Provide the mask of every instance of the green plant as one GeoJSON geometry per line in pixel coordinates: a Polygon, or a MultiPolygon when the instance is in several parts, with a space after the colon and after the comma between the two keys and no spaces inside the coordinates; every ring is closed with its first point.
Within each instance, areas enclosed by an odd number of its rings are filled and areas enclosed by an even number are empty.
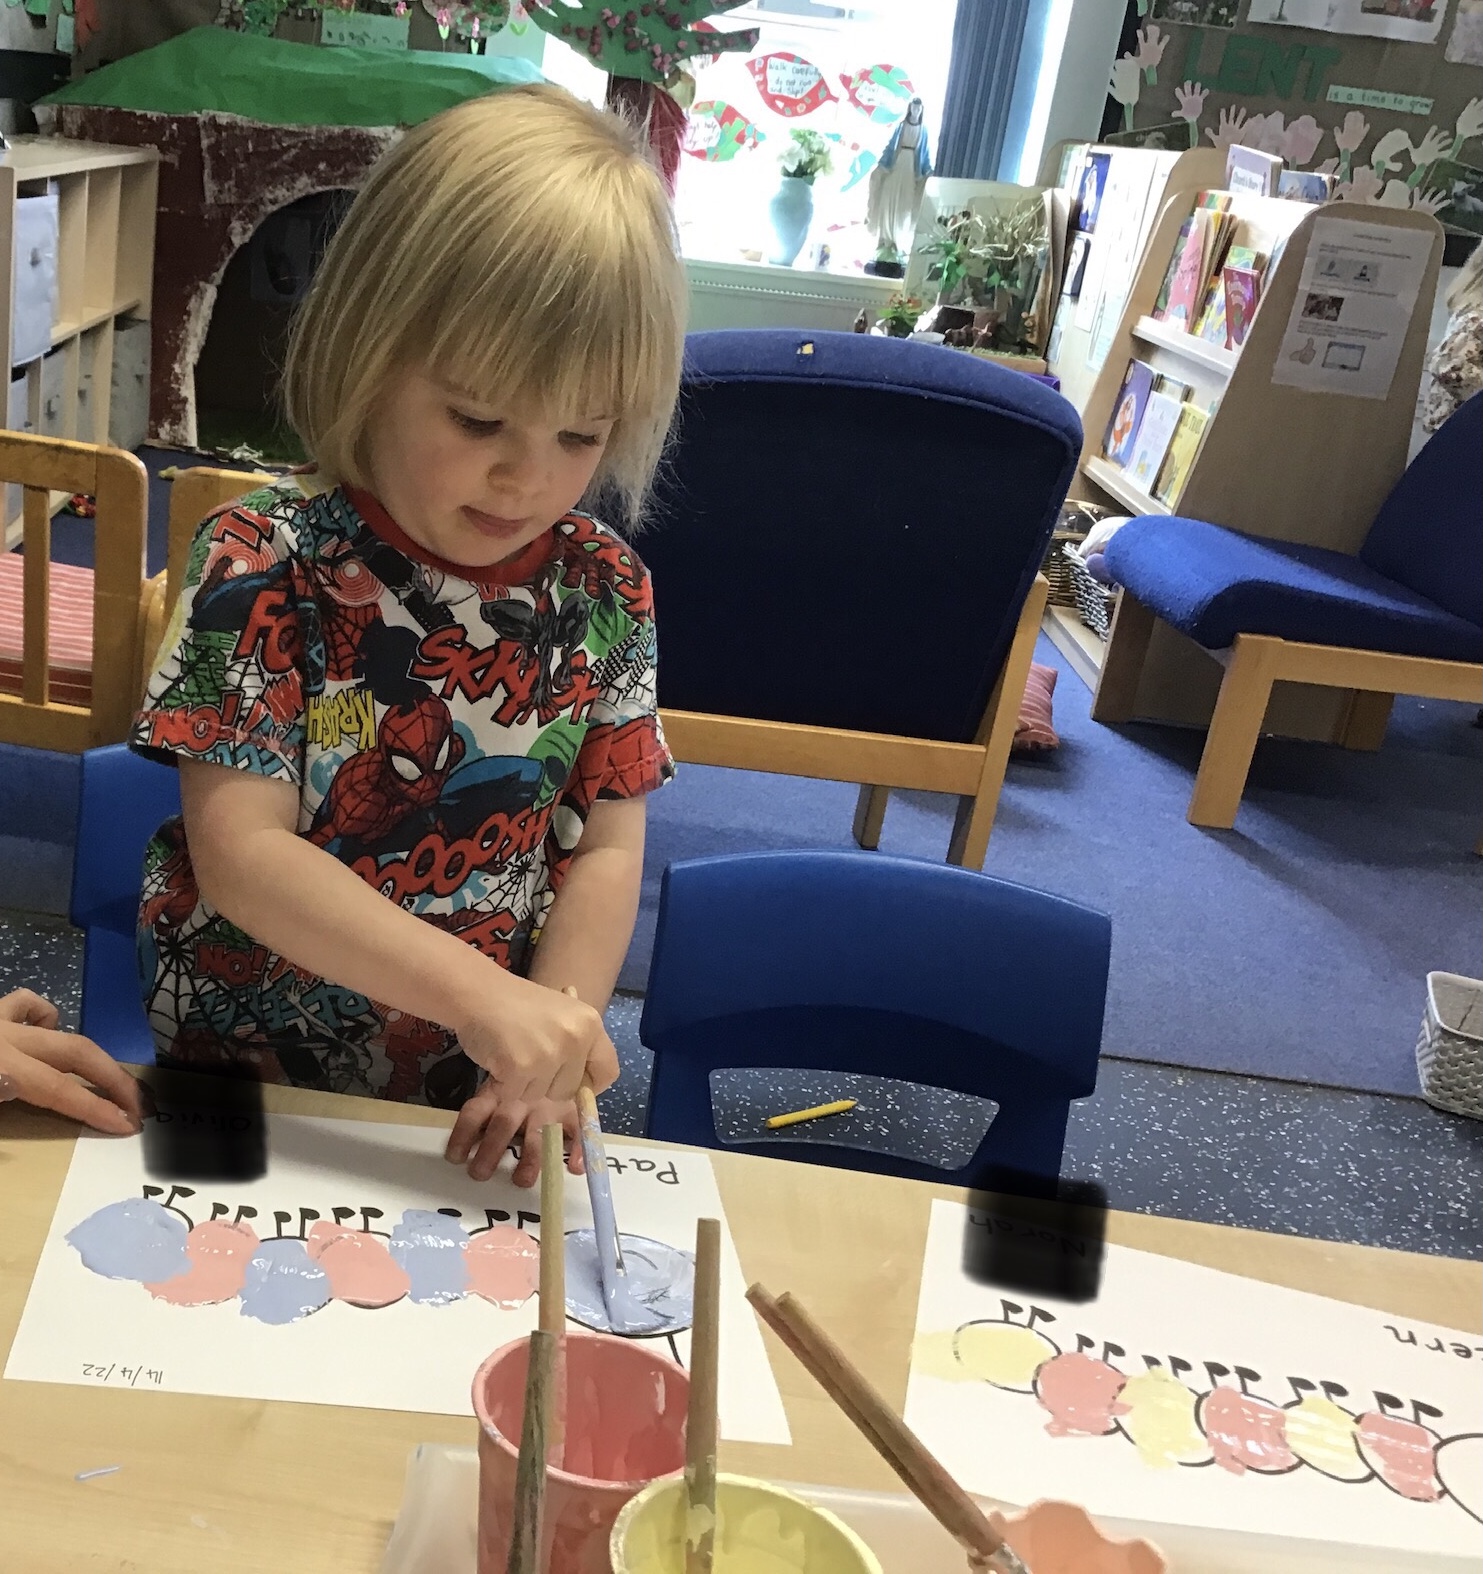
{"type": "Polygon", "coordinates": [[[891,297],[885,310],[878,319],[878,326],[884,326],[889,336],[906,337],[913,331],[922,311],[922,302],[917,298],[898,293],[891,297]]]}
{"type": "Polygon", "coordinates": [[[784,176],[811,181],[818,175],[830,173],[834,167],[829,142],[821,133],[805,129],[793,129],[790,133],[790,140],[778,157],[784,176]]]}
{"type": "Polygon", "coordinates": [[[937,259],[928,272],[928,279],[939,284],[940,292],[944,297],[951,297],[969,277],[978,271],[975,267],[984,239],[983,220],[966,209],[959,213],[936,217],[936,234],[922,247],[926,255],[937,259]]]}

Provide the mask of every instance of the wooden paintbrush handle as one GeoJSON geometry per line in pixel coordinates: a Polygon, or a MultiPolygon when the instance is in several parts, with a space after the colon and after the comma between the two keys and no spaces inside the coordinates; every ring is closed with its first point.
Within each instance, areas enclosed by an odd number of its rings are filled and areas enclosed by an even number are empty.
{"type": "Polygon", "coordinates": [[[551,1123],[542,1128],[541,1193],[541,1236],[539,1298],[539,1327],[560,1336],[565,1330],[564,1263],[564,1171],[563,1130],[559,1124],[551,1123]]]}
{"type": "Polygon", "coordinates": [[[694,1293],[691,1337],[685,1473],[687,1504],[687,1521],[685,1574],[713,1574],[718,1434],[717,1417],[718,1399],[720,1294],[720,1223],[714,1218],[700,1218],[697,1223],[694,1293]]]}
{"type": "Polygon", "coordinates": [[[858,1369],[789,1293],[775,1299],[759,1284],[754,1284],[746,1294],[758,1313],[844,1411],[921,1502],[968,1551],[984,1559],[998,1553],[1005,1542],[971,1498],[888,1405],[858,1369]]]}
{"type": "Polygon", "coordinates": [[[514,1493],[511,1542],[505,1574],[542,1574],[544,1501],[546,1481],[546,1426],[556,1338],[539,1328],[530,1334],[528,1369],[521,1436],[514,1493]]]}

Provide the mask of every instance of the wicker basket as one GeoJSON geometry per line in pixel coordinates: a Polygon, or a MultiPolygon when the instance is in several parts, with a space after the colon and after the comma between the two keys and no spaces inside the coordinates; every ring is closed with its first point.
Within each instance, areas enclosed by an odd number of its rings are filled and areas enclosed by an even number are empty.
{"type": "Polygon", "coordinates": [[[1483,1120],[1483,981],[1443,972],[1427,974],[1427,998],[1416,1055],[1422,1091],[1428,1102],[1443,1110],[1483,1120]]]}
{"type": "Polygon", "coordinates": [[[1076,605],[1075,582],[1063,548],[1081,543],[1095,524],[1108,515],[1107,509],[1095,504],[1067,500],[1061,507],[1057,524],[1042,564],[1042,571],[1048,582],[1048,604],[1069,607],[1076,605]]]}
{"type": "Polygon", "coordinates": [[[1042,568],[1049,586],[1047,598],[1048,604],[1071,607],[1077,604],[1075,582],[1066,555],[1067,550],[1073,550],[1085,537],[1085,532],[1059,528],[1054,531],[1042,568]]]}
{"type": "Polygon", "coordinates": [[[1117,593],[1100,584],[1091,574],[1076,552],[1074,546],[1068,545],[1063,548],[1063,556],[1067,564],[1073,587],[1074,599],[1081,621],[1101,639],[1106,640],[1110,630],[1112,613],[1117,593]]]}

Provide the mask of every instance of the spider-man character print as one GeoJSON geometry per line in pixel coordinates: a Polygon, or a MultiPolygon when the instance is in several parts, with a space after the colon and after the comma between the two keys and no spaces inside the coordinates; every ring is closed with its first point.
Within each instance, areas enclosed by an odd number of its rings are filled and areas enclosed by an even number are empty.
{"type": "MultiPolygon", "coordinates": [[[[626,544],[586,515],[571,515],[521,553],[487,571],[461,570],[419,551],[370,497],[305,475],[291,476],[214,514],[197,531],[179,604],[130,742],[154,757],[187,758],[279,778],[299,792],[299,833],[307,845],[339,860],[385,897],[513,970],[524,972],[594,801],[648,793],[673,774],[655,706],[652,598],[644,565],[626,544]]],[[[139,964],[145,1003],[162,1063],[244,1062],[271,1080],[453,1107],[473,1090],[477,1076],[447,1030],[326,982],[245,935],[202,898],[179,819],[164,824],[148,848],[139,923],[139,964]]]]}

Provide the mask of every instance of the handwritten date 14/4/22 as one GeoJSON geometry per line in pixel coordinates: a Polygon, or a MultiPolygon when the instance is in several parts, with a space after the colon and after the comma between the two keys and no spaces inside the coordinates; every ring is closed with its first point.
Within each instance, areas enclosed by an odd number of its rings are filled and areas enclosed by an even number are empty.
{"type": "Polygon", "coordinates": [[[81,1369],[82,1378],[86,1381],[120,1384],[131,1387],[145,1386],[160,1387],[164,1382],[164,1370],[135,1364],[130,1365],[114,1362],[110,1363],[83,1363],[81,1369]]]}

